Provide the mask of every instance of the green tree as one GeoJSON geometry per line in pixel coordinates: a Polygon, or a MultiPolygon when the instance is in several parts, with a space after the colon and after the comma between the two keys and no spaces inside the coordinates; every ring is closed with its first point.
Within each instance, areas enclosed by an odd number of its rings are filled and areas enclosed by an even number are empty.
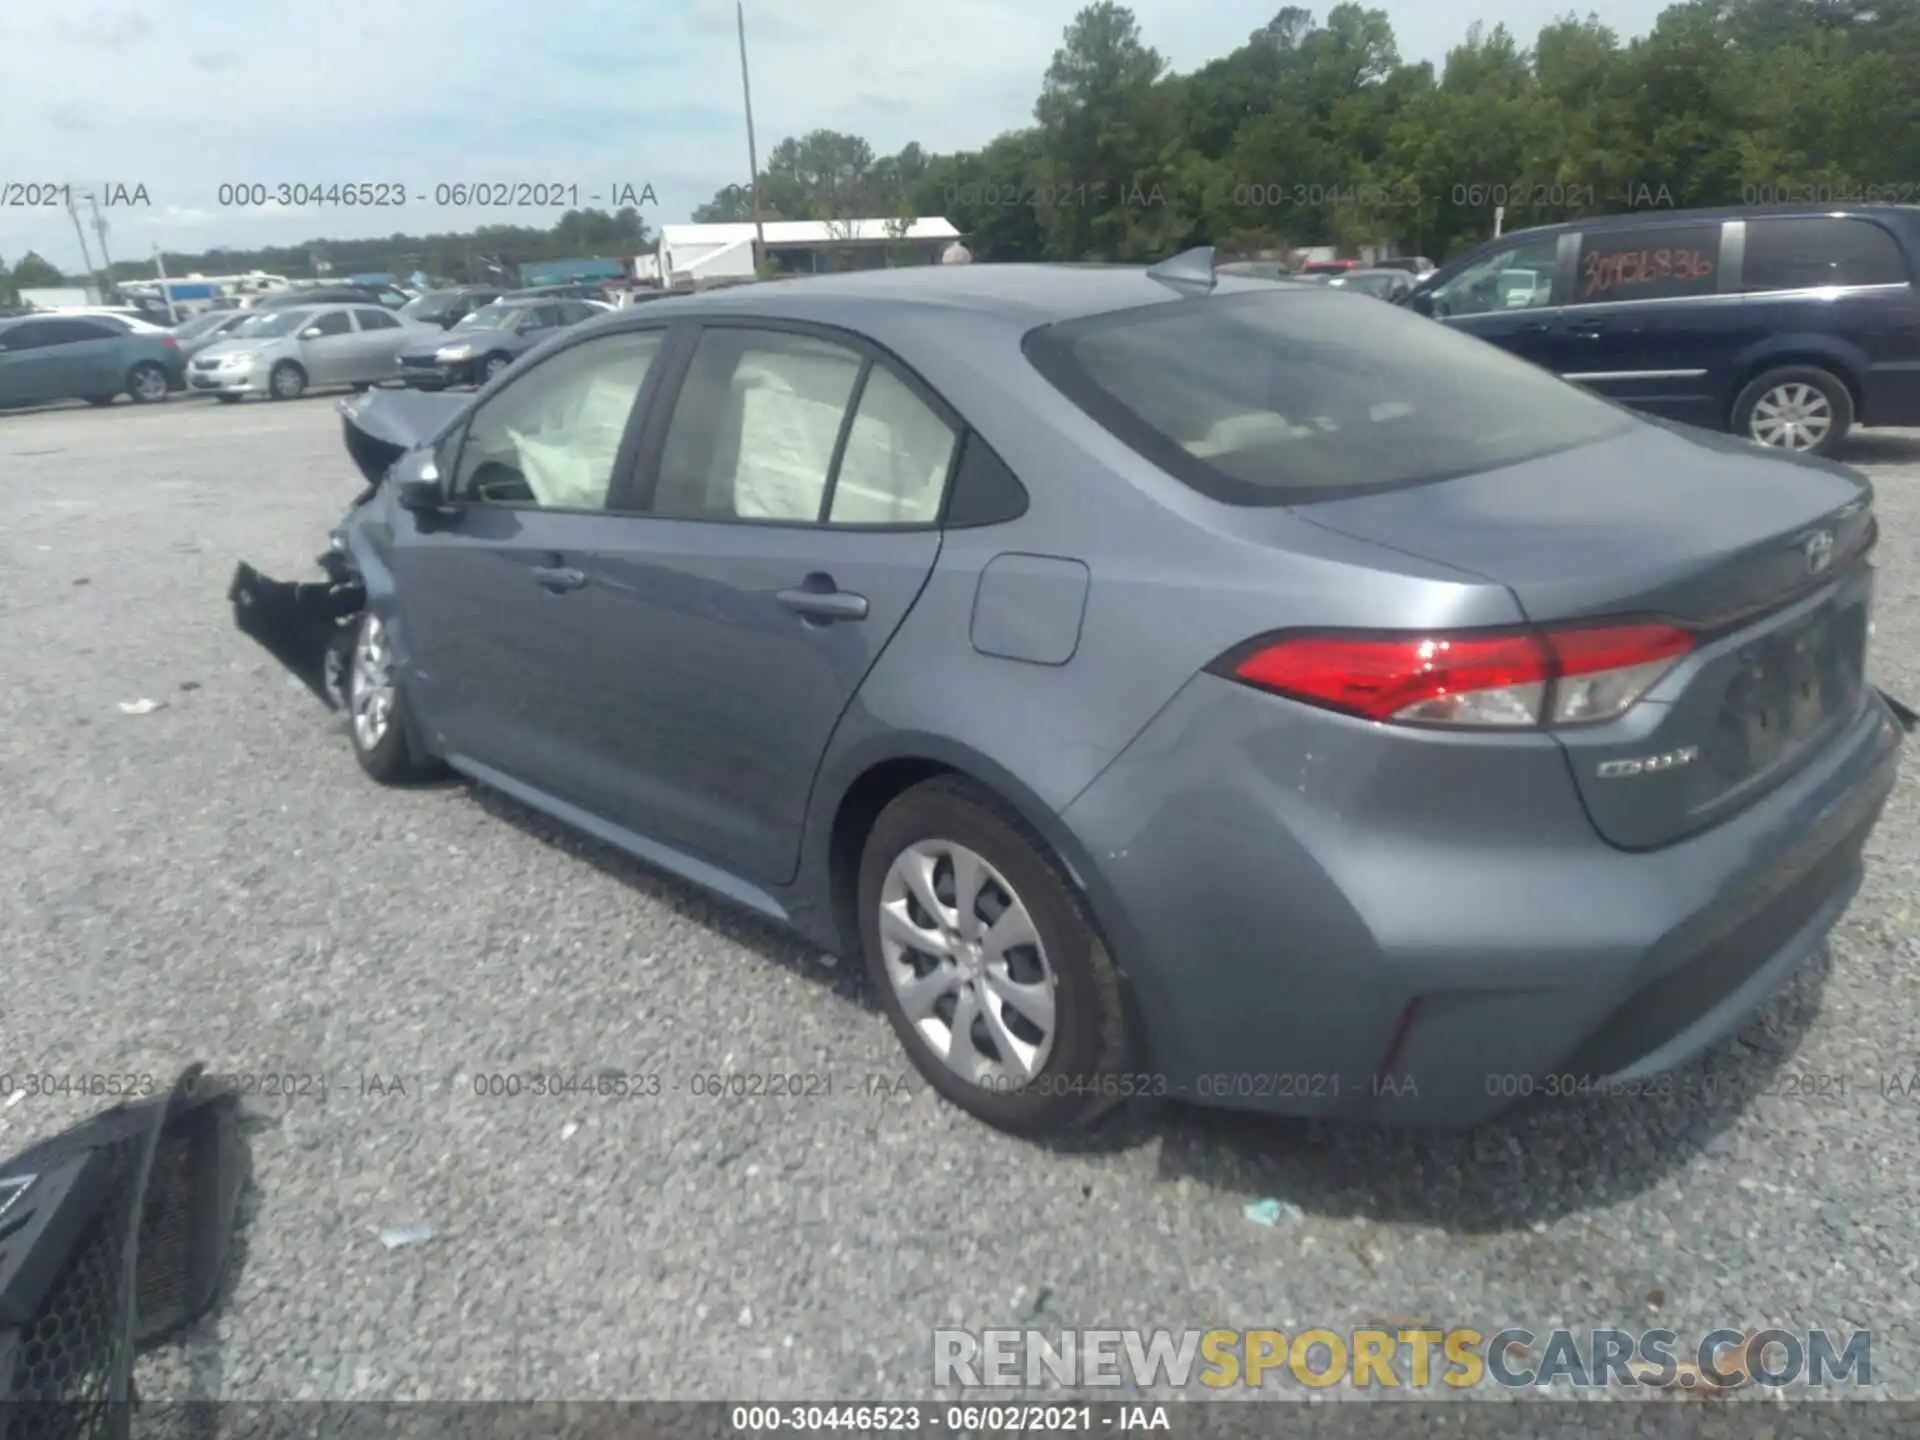
{"type": "Polygon", "coordinates": [[[36,252],[28,250],[14,266],[10,280],[17,294],[19,290],[63,287],[71,282],[59,269],[48,262],[36,252]]]}

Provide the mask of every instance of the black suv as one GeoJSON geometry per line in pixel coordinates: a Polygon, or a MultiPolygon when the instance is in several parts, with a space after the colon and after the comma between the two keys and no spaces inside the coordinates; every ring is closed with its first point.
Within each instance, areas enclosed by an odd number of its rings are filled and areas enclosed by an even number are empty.
{"type": "Polygon", "coordinates": [[[1920,299],[1913,286],[1920,254],[1920,206],[1844,205],[1639,212],[1525,230],[1484,244],[1426,277],[1404,303],[1455,328],[1479,336],[1628,406],[1803,453],[1830,454],[1852,426],[1920,426],[1920,299]]]}
{"type": "Polygon", "coordinates": [[[503,292],[499,287],[485,287],[469,286],[424,292],[403,306],[398,312],[403,319],[449,328],[474,311],[500,298],[503,292]]]}
{"type": "Polygon", "coordinates": [[[390,309],[397,309],[405,305],[411,297],[396,288],[346,285],[325,285],[305,288],[292,288],[264,293],[254,300],[252,308],[265,310],[315,304],[377,304],[390,309]]]}

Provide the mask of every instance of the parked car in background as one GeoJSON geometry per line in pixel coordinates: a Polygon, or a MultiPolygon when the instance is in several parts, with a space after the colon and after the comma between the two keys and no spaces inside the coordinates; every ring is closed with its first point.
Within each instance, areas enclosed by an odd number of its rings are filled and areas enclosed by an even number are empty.
{"type": "Polygon", "coordinates": [[[529,302],[504,299],[476,310],[448,330],[413,336],[398,354],[399,374],[409,387],[438,390],[453,385],[486,383],[525,352],[554,333],[607,312],[585,301],[566,299],[529,302]]]}
{"type": "Polygon", "coordinates": [[[221,339],[230,336],[237,327],[255,317],[253,312],[237,310],[224,311],[207,311],[174,327],[171,332],[180,346],[183,356],[188,360],[221,339]]]}
{"type": "Polygon", "coordinates": [[[1581,1095],[1674,1070],[1729,1036],[1816,953],[1861,883],[1864,850],[1897,779],[1902,727],[1864,672],[1877,530],[1871,486],[1846,468],[1645,419],[1441,325],[1337,289],[1212,275],[1207,251],[1157,267],[911,266],[671,299],[560,334],[473,398],[382,392],[343,415],[371,486],[332,534],[325,580],[303,594],[241,566],[232,593],[242,629],[286,614],[284,660],[339,682],[359,764],[383,783],[452,768],[853,957],[919,1073],[946,1099],[1026,1135],[1083,1124],[1132,1093],[1389,1123],[1470,1126],[1517,1102],[1488,1076],[1560,1076],[1581,1095]]]}
{"type": "Polygon", "coordinates": [[[158,333],[169,328],[163,323],[156,323],[146,311],[135,307],[117,306],[80,306],[76,307],[59,307],[36,312],[41,314],[82,317],[107,317],[123,321],[132,329],[158,333]]]}
{"type": "Polygon", "coordinates": [[[310,389],[349,386],[360,389],[400,376],[398,354],[403,345],[423,335],[440,336],[438,327],[406,324],[382,306],[364,305],[289,307],[260,312],[196,355],[188,365],[188,388],[195,393],[209,393],[230,404],[250,395],[282,400],[296,398],[310,389]]]}
{"type": "Polygon", "coordinates": [[[107,406],[123,392],[140,404],[158,403],[183,386],[184,360],[174,336],[117,316],[36,314],[0,321],[0,405],[21,406],[79,397],[96,406],[107,406]]]}
{"type": "Polygon", "coordinates": [[[1479,246],[1421,282],[1407,302],[1417,311],[1493,343],[1630,407],[1794,451],[1830,455],[1854,425],[1920,426],[1920,298],[1913,287],[1920,256],[1920,206],[1839,205],[1643,212],[1528,229],[1479,246]]]}
{"type": "Polygon", "coordinates": [[[400,318],[411,323],[437,325],[444,329],[453,325],[475,310],[498,299],[503,292],[499,287],[472,286],[425,291],[397,311],[400,318]]]}
{"type": "Polygon", "coordinates": [[[531,287],[507,291],[500,299],[519,301],[565,299],[602,300],[606,298],[607,286],[598,282],[583,281],[531,287]]]}
{"type": "Polygon", "coordinates": [[[1218,267],[1218,273],[1250,278],[1281,279],[1291,278],[1293,272],[1284,262],[1273,260],[1245,260],[1221,263],[1218,267]]]}
{"type": "Polygon", "coordinates": [[[1415,277],[1406,270],[1390,268],[1356,269],[1327,277],[1326,283],[1333,288],[1349,290],[1394,302],[1403,300],[1412,293],[1416,284],[1415,277]]]}
{"type": "Polygon", "coordinates": [[[1391,257],[1374,261],[1371,269],[1392,269],[1403,270],[1418,278],[1431,274],[1438,268],[1434,261],[1425,256],[1391,257]]]}
{"type": "Polygon", "coordinates": [[[396,310],[404,306],[412,297],[399,289],[388,287],[379,288],[345,285],[269,291],[256,296],[251,303],[251,308],[261,310],[320,304],[369,303],[396,310]]]}

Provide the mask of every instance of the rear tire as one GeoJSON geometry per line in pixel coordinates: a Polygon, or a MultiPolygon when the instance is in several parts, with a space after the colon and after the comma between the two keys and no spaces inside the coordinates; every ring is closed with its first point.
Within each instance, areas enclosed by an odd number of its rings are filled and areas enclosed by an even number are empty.
{"type": "Polygon", "coordinates": [[[1850,390],[1838,376],[1817,366],[1795,364],[1768,370],[1743,387],[1733,407],[1730,424],[1734,433],[1764,446],[1817,457],[1831,455],[1845,439],[1854,422],[1854,406],[1850,390]]]}
{"type": "Polygon", "coordinates": [[[126,388],[132,400],[139,404],[154,404],[163,402],[167,397],[169,386],[167,374],[161,366],[151,361],[143,361],[134,365],[127,374],[126,388]]]}
{"type": "Polygon", "coordinates": [[[349,735],[357,762],[370,778],[383,785],[403,785],[431,777],[441,767],[415,758],[408,740],[409,721],[404,693],[399,685],[385,623],[369,609],[350,629],[350,641],[342,656],[344,680],[339,686],[347,715],[349,735]]]}
{"type": "Polygon", "coordinates": [[[907,790],[881,812],[866,841],[858,880],[861,937],[868,978],[912,1063],[939,1094],[990,1125],[1019,1137],[1039,1137],[1090,1125],[1119,1105],[1129,1047],[1118,974],[1076,890],[1039,836],[990,794],[966,781],[944,776],[907,790]],[[962,871],[979,876],[971,911],[960,907],[962,871]]]}
{"type": "Polygon", "coordinates": [[[299,398],[305,391],[307,384],[307,376],[301,366],[291,361],[282,361],[274,366],[269,377],[269,391],[271,398],[278,400],[291,400],[299,398]]]}

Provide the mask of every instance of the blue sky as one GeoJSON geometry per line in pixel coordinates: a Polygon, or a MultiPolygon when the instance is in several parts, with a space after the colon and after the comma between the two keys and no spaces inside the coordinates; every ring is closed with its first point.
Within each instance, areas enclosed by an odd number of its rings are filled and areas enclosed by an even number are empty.
{"type": "MultiPolygon", "coordinates": [[[[0,9],[0,258],[35,249],[66,270],[80,268],[79,245],[65,210],[6,206],[16,183],[70,183],[77,188],[144,187],[150,203],[106,210],[113,259],[222,244],[235,247],[339,236],[463,229],[482,222],[541,223],[541,211],[442,210],[429,202],[438,184],[530,181],[579,187],[580,196],[651,187],[658,204],[642,207],[650,225],[680,221],[718,188],[747,180],[732,0],[409,0],[403,5],[356,0],[237,7],[228,0],[172,0],[164,6],[115,0],[8,0],[0,9]],[[388,181],[429,199],[395,211],[223,209],[218,188],[227,181],[319,185],[388,181]]],[[[1079,0],[748,0],[756,127],[762,154],[782,137],[823,127],[862,134],[883,154],[915,139],[931,150],[970,148],[1029,120],[1041,77],[1079,0]]],[[[1182,71],[1233,49],[1280,7],[1272,0],[1136,0],[1144,37],[1182,71]]],[[[1466,7],[1426,0],[1385,3],[1405,58],[1440,60],[1473,21],[1510,26],[1526,41],[1570,6],[1550,0],[1488,0],[1466,7]]],[[[1658,0],[1612,0],[1601,17],[1624,34],[1644,33],[1663,6],[1658,0]]]]}

